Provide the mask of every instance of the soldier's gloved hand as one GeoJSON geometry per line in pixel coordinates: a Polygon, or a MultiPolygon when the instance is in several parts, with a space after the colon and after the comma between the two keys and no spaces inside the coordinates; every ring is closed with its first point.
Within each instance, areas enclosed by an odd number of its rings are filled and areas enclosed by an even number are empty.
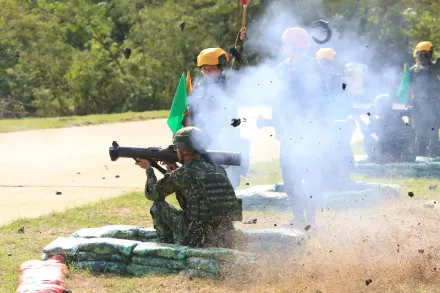
{"type": "Polygon", "coordinates": [[[239,32],[240,35],[239,39],[243,41],[245,39],[247,30],[246,27],[242,27],[239,32]]]}
{"type": "Polygon", "coordinates": [[[174,170],[178,169],[180,167],[176,164],[178,163],[173,163],[161,162],[161,164],[166,166],[167,172],[168,173],[169,173],[174,170]]]}
{"type": "Polygon", "coordinates": [[[136,162],[135,165],[137,165],[141,167],[143,169],[148,169],[150,167],[150,163],[149,161],[144,159],[136,158],[136,162]]]}

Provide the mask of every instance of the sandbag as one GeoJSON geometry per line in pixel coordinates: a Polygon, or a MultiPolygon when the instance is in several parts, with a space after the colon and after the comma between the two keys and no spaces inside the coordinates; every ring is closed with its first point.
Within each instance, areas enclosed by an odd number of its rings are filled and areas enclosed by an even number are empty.
{"type": "Polygon", "coordinates": [[[77,238],[110,238],[132,240],[136,240],[138,236],[138,229],[143,227],[124,225],[110,225],[97,228],[85,228],[77,231],[72,234],[72,237],[77,238]]]}
{"type": "Polygon", "coordinates": [[[186,256],[189,257],[199,257],[211,259],[225,260],[229,260],[233,258],[238,255],[242,255],[240,254],[247,255],[244,253],[240,253],[237,251],[231,249],[223,248],[188,248],[185,252],[186,256]]]}
{"type": "Polygon", "coordinates": [[[87,241],[87,239],[79,238],[72,238],[60,237],[55,240],[43,248],[43,252],[48,256],[61,255],[65,255],[69,256],[73,255],[78,252],[78,245],[83,242],[87,241]]]}
{"type": "Polygon", "coordinates": [[[158,267],[149,266],[137,264],[131,263],[133,264],[131,264],[127,266],[127,270],[131,275],[138,276],[150,275],[165,274],[176,274],[180,271],[171,269],[158,267]]]}
{"type": "Polygon", "coordinates": [[[26,270],[34,269],[53,268],[58,270],[63,273],[67,272],[67,267],[64,263],[64,259],[60,256],[54,256],[45,261],[37,260],[30,260],[23,263],[20,265],[19,269],[22,273],[26,270]]]}
{"type": "MultiPolygon", "coordinates": [[[[90,239],[83,239],[86,241],[79,243],[77,247],[79,252],[90,252],[98,254],[120,254],[129,258],[132,253],[134,248],[141,242],[137,241],[107,238],[92,238],[90,239]]],[[[70,238],[73,239],[80,239],[78,238],[70,238]]]]}
{"type": "Polygon", "coordinates": [[[205,271],[201,271],[192,269],[188,269],[186,270],[181,270],[179,274],[186,276],[190,276],[202,278],[214,278],[218,279],[222,277],[218,274],[213,274],[205,271]]]}
{"type": "Polygon", "coordinates": [[[20,284],[17,289],[15,293],[63,293],[67,292],[65,288],[61,286],[53,284],[31,284],[28,283],[24,284],[20,284]]]}
{"type": "Polygon", "coordinates": [[[198,257],[189,257],[187,260],[188,266],[189,268],[214,274],[220,274],[221,267],[221,263],[218,261],[214,259],[209,259],[198,257]]]}
{"type": "Polygon", "coordinates": [[[148,266],[159,267],[171,269],[186,269],[187,265],[186,261],[182,260],[176,260],[163,258],[147,257],[138,257],[136,256],[132,258],[132,263],[137,264],[148,266]]]}
{"type": "Polygon", "coordinates": [[[138,236],[137,240],[145,242],[151,241],[156,239],[156,230],[153,228],[145,228],[141,227],[143,228],[138,228],[138,236]]]}
{"type": "Polygon", "coordinates": [[[128,264],[131,260],[127,257],[119,254],[98,254],[90,252],[79,252],[70,258],[73,260],[80,261],[105,261],[116,262],[120,262],[128,264]]]}
{"type": "Polygon", "coordinates": [[[20,272],[19,285],[16,292],[21,293],[27,292],[40,293],[59,293],[57,292],[63,293],[67,287],[64,280],[64,274],[67,270],[67,266],[64,263],[64,258],[60,256],[54,256],[45,261],[35,260],[26,261],[20,266],[19,270],[20,272]]]}
{"type": "Polygon", "coordinates": [[[39,284],[55,284],[67,288],[64,279],[64,273],[60,270],[56,268],[47,268],[28,269],[22,272],[19,279],[20,284],[30,283],[39,284]]]}
{"type": "Polygon", "coordinates": [[[73,266],[80,269],[85,269],[89,270],[93,272],[107,273],[111,273],[126,274],[127,272],[127,268],[126,264],[117,262],[97,261],[75,261],[71,263],[73,264],[73,266]]]}
{"type": "Polygon", "coordinates": [[[133,250],[133,254],[137,256],[146,256],[159,257],[173,259],[177,260],[181,260],[185,258],[185,252],[189,247],[172,244],[157,243],[145,242],[146,243],[141,243],[133,250]]]}

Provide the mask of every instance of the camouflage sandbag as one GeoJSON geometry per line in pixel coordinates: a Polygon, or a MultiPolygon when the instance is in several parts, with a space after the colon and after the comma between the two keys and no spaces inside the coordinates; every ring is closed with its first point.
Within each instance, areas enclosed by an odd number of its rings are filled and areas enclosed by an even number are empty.
{"type": "Polygon", "coordinates": [[[43,253],[44,253],[43,257],[48,257],[56,255],[71,256],[77,253],[78,251],[78,246],[87,240],[85,239],[60,237],[55,240],[43,248],[43,253]]]}
{"type": "Polygon", "coordinates": [[[137,240],[138,234],[138,229],[143,227],[124,225],[108,225],[110,226],[105,226],[98,228],[85,228],[77,231],[72,234],[72,237],[79,238],[111,238],[133,240],[137,240]]]}
{"type": "Polygon", "coordinates": [[[172,244],[157,243],[149,242],[145,242],[138,245],[133,251],[133,255],[142,257],[147,256],[165,258],[179,260],[185,259],[185,252],[189,247],[172,244]]]}
{"type": "Polygon", "coordinates": [[[76,268],[89,270],[93,272],[108,273],[127,274],[127,268],[126,264],[122,263],[115,262],[99,261],[75,261],[71,263],[76,268]]]}
{"type": "Polygon", "coordinates": [[[188,266],[185,260],[178,260],[162,258],[148,257],[138,257],[136,256],[132,258],[132,263],[137,264],[148,266],[157,267],[158,267],[181,270],[179,269],[186,269],[188,266]]]}
{"type": "Polygon", "coordinates": [[[185,276],[189,276],[201,278],[211,278],[220,279],[221,277],[221,275],[217,274],[213,274],[205,271],[201,271],[192,269],[186,269],[188,270],[183,270],[178,273],[185,276]]]}
{"type": "Polygon", "coordinates": [[[104,261],[115,262],[119,262],[127,264],[130,263],[130,259],[127,257],[120,254],[99,254],[88,252],[78,252],[73,256],[69,257],[69,259],[77,261],[104,261]]]}
{"type": "Polygon", "coordinates": [[[188,248],[185,252],[186,256],[189,257],[199,257],[220,260],[229,260],[233,259],[238,256],[243,255],[247,255],[246,253],[242,253],[238,251],[230,249],[224,248],[188,248]]]}
{"type": "Polygon", "coordinates": [[[92,238],[88,239],[84,239],[84,241],[78,245],[78,251],[85,252],[90,252],[98,254],[120,254],[127,257],[130,257],[132,253],[134,248],[141,242],[137,241],[129,240],[118,239],[108,238],[92,238]]]}
{"type": "Polygon", "coordinates": [[[199,257],[190,257],[187,259],[188,267],[191,269],[207,272],[213,274],[220,274],[222,266],[222,265],[218,260],[199,257]]]}
{"type": "Polygon", "coordinates": [[[170,269],[166,268],[149,266],[137,264],[131,263],[133,264],[128,265],[127,268],[128,273],[135,276],[153,275],[162,274],[176,274],[180,272],[177,270],[170,269]]]}
{"type": "Polygon", "coordinates": [[[151,241],[156,239],[156,230],[153,228],[145,228],[141,227],[143,228],[138,228],[138,236],[137,240],[145,242],[151,241]]]}

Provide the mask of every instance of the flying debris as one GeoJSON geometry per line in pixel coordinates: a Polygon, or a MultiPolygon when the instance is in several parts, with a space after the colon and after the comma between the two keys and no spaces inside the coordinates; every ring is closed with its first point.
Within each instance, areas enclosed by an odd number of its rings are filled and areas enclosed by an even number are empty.
{"type": "Polygon", "coordinates": [[[131,54],[131,50],[130,48],[126,48],[122,50],[122,54],[123,53],[125,58],[128,59],[130,58],[131,54]]]}
{"type": "Polygon", "coordinates": [[[244,224],[256,224],[257,222],[257,218],[250,218],[246,221],[242,223],[244,224]]]}
{"type": "Polygon", "coordinates": [[[231,121],[231,125],[234,127],[236,127],[240,125],[241,124],[241,120],[240,118],[236,119],[234,117],[231,121]]]}

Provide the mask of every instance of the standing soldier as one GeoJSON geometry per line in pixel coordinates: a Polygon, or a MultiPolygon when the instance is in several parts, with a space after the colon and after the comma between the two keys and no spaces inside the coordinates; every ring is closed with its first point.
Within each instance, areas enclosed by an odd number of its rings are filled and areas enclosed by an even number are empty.
{"type": "MultiPolygon", "coordinates": [[[[231,127],[231,119],[238,119],[238,102],[235,98],[228,95],[228,78],[225,72],[229,62],[229,56],[222,48],[209,48],[201,51],[197,59],[197,64],[201,69],[202,77],[199,81],[195,83],[193,92],[188,99],[188,107],[187,116],[184,121],[185,126],[193,125],[201,129],[208,137],[208,149],[232,149],[240,151],[243,159],[240,166],[230,166],[225,169],[235,190],[240,184],[240,176],[246,176],[249,163],[250,141],[240,138],[240,129],[236,127],[231,127]]],[[[246,28],[242,28],[238,34],[235,45],[235,49],[231,63],[232,68],[236,70],[247,63],[243,48],[243,44],[246,34],[246,28]]],[[[229,74],[234,75],[230,71],[229,74]]]]}
{"type": "Polygon", "coordinates": [[[318,161],[320,150],[319,141],[321,137],[324,145],[325,138],[321,136],[319,122],[319,104],[317,100],[319,93],[318,74],[316,60],[306,56],[310,45],[309,35],[304,29],[297,27],[286,29],[282,36],[284,57],[288,57],[278,66],[282,89],[272,109],[273,125],[280,143],[280,161],[285,191],[288,196],[294,215],[288,223],[296,227],[304,228],[304,224],[315,224],[315,207],[313,203],[316,198],[317,187],[324,183],[321,179],[322,170],[318,167],[322,161],[318,161]]]}
{"type": "Polygon", "coordinates": [[[322,82],[321,86],[323,99],[322,106],[319,108],[323,111],[320,116],[329,121],[322,126],[327,127],[327,131],[332,134],[329,138],[326,155],[328,159],[328,163],[331,167],[326,170],[331,172],[336,180],[331,181],[330,187],[333,189],[346,185],[346,183],[351,182],[350,173],[354,167],[354,157],[351,149],[350,144],[356,125],[355,120],[349,117],[352,106],[347,101],[342,88],[342,75],[337,68],[336,55],[336,51],[332,48],[322,48],[317,51],[316,56],[319,66],[320,74],[322,82]]]}
{"type": "Polygon", "coordinates": [[[440,68],[440,61],[432,62],[434,50],[432,43],[427,41],[417,43],[416,50],[416,64],[410,68],[411,83],[413,96],[409,103],[413,107],[412,114],[412,121],[411,123],[414,128],[416,135],[416,153],[421,156],[429,156],[434,157],[439,155],[438,140],[438,131],[440,124],[440,84],[439,80],[440,68]]]}

